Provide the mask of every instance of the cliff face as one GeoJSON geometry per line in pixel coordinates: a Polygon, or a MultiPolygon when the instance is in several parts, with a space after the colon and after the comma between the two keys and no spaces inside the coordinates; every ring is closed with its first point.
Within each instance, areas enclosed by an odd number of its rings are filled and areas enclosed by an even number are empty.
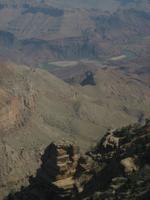
{"type": "Polygon", "coordinates": [[[150,126],[150,122],[148,119],[144,126],[136,125],[125,127],[119,130],[109,131],[94,149],[86,153],[86,155],[79,156],[78,148],[74,145],[70,143],[56,144],[52,143],[46,150],[42,158],[42,163],[41,168],[37,171],[37,175],[31,182],[30,186],[17,193],[14,195],[10,195],[8,199],[12,200],[31,199],[37,199],[48,200],[51,196],[51,199],[105,199],[113,200],[120,199],[149,199],[150,195],[150,186],[149,182],[150,178],[150,161],[149,157],[150,149],[149,141],[150,126]]]}

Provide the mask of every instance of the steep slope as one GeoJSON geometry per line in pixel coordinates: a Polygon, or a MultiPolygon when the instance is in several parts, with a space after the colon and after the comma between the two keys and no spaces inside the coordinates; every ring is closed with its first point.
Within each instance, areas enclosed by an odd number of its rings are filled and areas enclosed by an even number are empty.
{"type": "Polygon", "coordinates": [[[148,86],[130,76],[126,75],[119,71],[111,69],[102,69],[97,72],[94,78],[96,85],[75,86],[71,86],[45,71],[38,69],[31,69],[25,66],[8,63],[0,64],[0,144],[1,150],[0,156],[2,161],[0,164],[0,189],[1,197],[12,189],[19,188],[21,184],[27,184],[27,180],[30,175],[34,174],[40,163],[40,156],[46,146],[52,141],[57,141],[63,138],[77,141],[83,151],[93,144],[98,138],[103,136],[104,132],[109,128],[117,128],[132,122],[142,122],[144,117],[149,116],[149,103],[150,91],[148,86]],[[31,159],[33,161],[30,166],[31,159]]]}

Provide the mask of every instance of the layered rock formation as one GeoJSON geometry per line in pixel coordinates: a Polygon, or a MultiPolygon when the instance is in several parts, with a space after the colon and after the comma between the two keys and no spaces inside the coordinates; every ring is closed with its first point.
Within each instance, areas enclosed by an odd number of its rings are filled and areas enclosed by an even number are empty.
{"type": "Polygon", "coordinates": [[[52,184],[52,190],[54,190],[54,193],[60,197],[64,198],[71,195],[75,190],[75,183],[74,176],[76,171],[77,163],[78,165],[79,154],[79,150],[77,146],[72,143],[63,142],[56,144],[57,143],[52,143],[46,150],[44,156],[43,154],[42,161],[41,171],[42,172],[37,175],[46,183],[48,182],[52,184]]]}
{"type": "Polygon", "coordinates": [[[150,149],[150,142],[149,138],[150,128],[150,122],[148,119],[143,126],[136,124],[132,126],[125,127],[119,130],[109,131],[94,149],[79,157],[78,148],[71,143],[56,144],[52,143],[46,150],[42,158],[42,163],[41,167],[37,172],[37,177],[32,180],[31,185],[27,188],[22,189],[22,191],[8,197],[9,200],[36,199],[48,200],[49,198],[57,200],[58,199],[81,199],[96,200],[100,199],[104,200],[108,199],[110,200],[123,199],[127,200],[131,199],[135,200],[139,199],[148,200],[150,197],[150,161],[149,157],[150,149]]]}
{"type": "Polygon", "coordinates": [[[30,185],[26,188],[22,188],[22,192],[19,192],[14,195],[14,197],[11,193],[8,197],[8,199],[43,199],[47,198],[58,199],[67,199],[74,198],[77,193],[75,176],[78,164],[79,158],[79,149],[74,143],[70,142],[62,142],[58,143],[51,143],[46,149],[41,159],[42,161],[41,168],[37,170],[36,178],[32,177],[29,179],[30,185]]]}

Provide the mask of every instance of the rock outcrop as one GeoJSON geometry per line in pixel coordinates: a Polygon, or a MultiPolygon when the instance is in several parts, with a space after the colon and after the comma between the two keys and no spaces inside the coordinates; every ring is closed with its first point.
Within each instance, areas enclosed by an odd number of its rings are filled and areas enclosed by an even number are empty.
{"type": "Polygon", "coordinates": [[[60,197],[64,197],[69,196],[75,191],[75,181],[74,177],[76,170],[77,165],[78,163],[79,155],[79,151],[78,147],[74,144],[70,142],[61,142],[59,143],[53,143],[46,149],[45,153],[42,157],[42,164],[41,169],[38,175],[38,177],[46,183],[48,182],[52,184],[52,190],[54,190],[54,193],[60,197]]]}
{"type": "Polygon", "coordinates": [[[150,140],[149,136],[150,132],[150,122],[148,119],[144,126],[136,125],[126,127],[119,130],[109,131],[100,142],[93,150],[86,153],[86,155],[79,156],[78,148],[72,143],[68,143],[64,142],[59,144],[53,143],[46,149],[42,157],[42,163],[41,167],[37,172],[37,176],[32,180],[31,185],[27,188],[22,189],[22,191],[15,194],[16,195],[9,196],[8,200],[19,200],[36,199],[49,200],[50,198],[55,200],[64,199],[77,199],[96,200],[100,199],[104,200],[108,199],[110,200],[123,199],[127,200],[130,199],[135,200],[139,199],[148,200],[150,197],[150,161],[149,157],[150,149],[150,140]]]}
{"type": "MultiPolygon", "coordinates": [[[[86,199],[110,199],[114,200],[119,199],[124,199],[126,200],[131,199],[135,200],[140,199],[146,200],[150,198],[150,185],[148,182],[150,179],[150,161],[149,157],[150,149],[150,122],[148,119],[145,124],[146,125],[141,126],[137,124],[131,126],[125,127],[119,130],[113,131],[108,132],[100,142],[94,151],[87,154],[92,157],[94,161],[95,166],[93,167],[92,178],[85,184],[83,189],[82,198],[89,197],[86,199]]],[[[81,181],[83,179],[80,177],[81,181]]],[[[80,175],[83,176],[83,174],[80,175]]]]}

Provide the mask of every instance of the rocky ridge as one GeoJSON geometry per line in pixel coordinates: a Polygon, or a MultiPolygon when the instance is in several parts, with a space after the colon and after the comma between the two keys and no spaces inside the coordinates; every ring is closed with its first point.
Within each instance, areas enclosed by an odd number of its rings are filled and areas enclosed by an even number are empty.
{"type": "Polygon", "coordinates": [[[7,199],[12,200],[33,199],[48,200],[51,196],[51,199],[78,199],[95,200],[99,199],[108,200],[124,199],[126,200],[131,199],[135,200],[140,199],[147,200],[150,196],[150,186],[149,182],[150,178],[150,162],[149,158],[150,148],[149,141],[150,127],[150,121],[147,119],[144,125],[135,124],[131,126],[125,127],[121,129],[109,131],[108,132],[97,145],[94,149],[88,152],[84,155],[79,154],[78,148],[72,143],[54,144],[53,142],[46,150],[42,157],[42,163],[41,168],[37,171],[37,175],[31,182],[30,186],[13,195],[10,194],[7,199]]]}

